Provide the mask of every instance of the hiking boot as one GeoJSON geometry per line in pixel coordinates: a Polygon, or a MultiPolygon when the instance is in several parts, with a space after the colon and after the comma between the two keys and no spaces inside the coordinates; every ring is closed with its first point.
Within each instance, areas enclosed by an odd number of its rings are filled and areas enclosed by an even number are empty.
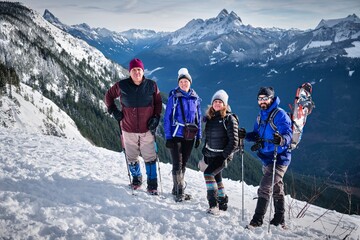
{"type": "Polygon", "coordinates": [[[226,195],[223,197],[218,197],[219,210],[226,211],[228,207],[227,202],[228,204],[228,196],[226,195]]]}
{"type": "Polygon", "coordinates": [[[150,192],[154,192],[156,191],[157,193],[157,186],[158,188],[157,179],[148,179],[147,182],[147,190],[150,194],[150,192]]]}
{"type": "Polygon", "coordinates": [[[132,182],[131,184],[131,188],[135,190],[141,187],[142,183],[142,176],[133,176],[132,182]]]}
{"type": "Polygon", "coordinates": [[[209,209],[216,207],[218,208],[217,195],[217,190],[207,190],[207,198],[209,205],[209,209]]]}
{"type": "Polygon", "coordinates": [[[181,170],[179,171],[173,171],[173,184],[172,193],[174,196],[174,197],[175,202],[181,202],[185,200],[189,200],[190,199],[190,195],[184,193],[184,176],[182,171],[181,170]]]}
{"type": "Polygon", "coordinates": [[[256,210],[255,208],[255,213],[249,225],[253,227],[260,227],[263,223],[263,219],[266,212],[266,210],[268,206],[268,200],[264,198],[260,197],[259,196],[257,203],[256,210]]]}
{"type": "Polygon", "coordinates": [[[285,226],[284,214],[285,212],[285,205],[284,198],[279,198],[281,199],[274,199],[274,205],[275,211],[274,218],[270,221],[270,225],[271,224],[275,226],[282,225],[280,226],[285,226]]]}
{"type": "Polygon", "coordinates": [[[260,222],[258,222],[251,220],[248,226],[248,228],[253,227],[253,228],[262,226],[262,221],[260,222]]]}

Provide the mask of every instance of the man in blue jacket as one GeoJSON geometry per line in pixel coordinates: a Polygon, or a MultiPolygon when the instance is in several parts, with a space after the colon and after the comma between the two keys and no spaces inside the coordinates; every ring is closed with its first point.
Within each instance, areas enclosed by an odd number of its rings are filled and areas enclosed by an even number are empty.
{"type": "Polygon", "coordinates": [[[258,93],[257,101],[260,108],[260,112],[252,132],[246,133],[245,130],[240,130],[239,137],[246,137],[246,141],[251,141],[256,143],[251,147],[251,151],[257,151],[257,155],[261,159],[263,166],[263,175],[258,190],[258,200],[254,215],[249,225],[253,227],[258,227],[262,225],[264,216],[269,203],[271,194],[273,195],[275,211],[274,217],[269,224],[285,226],[284,216],[285,208],[284,195],[285,197],[284,188],[283,177],[290,163],[291,159],[290,145],[292,136],[291,119],[284,110],[278,107],[280,100],[275,94],[273,87],[261,87],[258,93]],[[272,184],[274,152],[275,146],[277,149],[273,194],[272,191],[272,184]]]}

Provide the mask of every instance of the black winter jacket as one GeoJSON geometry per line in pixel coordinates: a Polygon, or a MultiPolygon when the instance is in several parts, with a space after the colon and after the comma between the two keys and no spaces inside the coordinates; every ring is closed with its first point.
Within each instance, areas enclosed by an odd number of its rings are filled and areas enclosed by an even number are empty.
{"type": "Polygon", "coordinates": [[[214,117],[210,119],[206,119],[205,132],[205,144],[202,153],[207,157],[217,157],[221,156],[225,159],[232,160],[233,154],[237,149],[239,144],[238,131],[238,122],[232,114],[228,113],[226,117],[222,118],[219,112],[216,112],[214,117]]]}

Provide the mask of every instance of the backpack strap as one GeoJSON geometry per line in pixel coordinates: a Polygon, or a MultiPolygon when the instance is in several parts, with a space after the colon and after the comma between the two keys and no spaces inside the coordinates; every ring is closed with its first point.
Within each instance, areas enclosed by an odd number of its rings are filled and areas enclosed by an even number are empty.
{"type": "MultiPolygon", "coordinates": [[[[268,124],[269,123],[272,129],[275,131],[277,130],[277,128],[273,121],[276,115],[280,110],[280,108],[276,107],[278,108],[273,109],[270,113],[266,121],[265,120],[265,124],[268,124]]],[[[260,128],[260,113],[257,118],[258,127],[258,131],[260,128]]]]}
{"type": "Polygon", "coordinates": [[[227,113],[223,121],[223,125],[225,129],[226,130],[227,130],[226,121],[228,121],[230,115],[233,115],[236,120],[238,123],[239,125],[239,120],[236,114],[232,113],[227,113]]]}
{"type": "Polygon", "coordinates": [[[271,128],[275,131],[277,131],[277,128],[275,124],[274,123],[274,119],[276,115],[280,110],[280,108],[277,108],[273,110],[270,115],[268,121],[270,124],[271,128]]]}
{"type": "Polygon", "coordinates": [[[176,107],[178,103],[178,99],[179,101],[178,97],[174,96],[174,98],[172,110],[172,119],[174,124],[175,120],[175,115],[176,107]]]}
{"type": "MultiPolygon", "coordinates": [[[[179,98],[180,103],[181,111],[184,123],[185,125],[187,122],[185,116],[185,109],[184,111],[183,101],[180,99],[179,98]]],[[[199,121],[198,118],[198,113],[196,109],[195,116],[195,122],[194,122],[197,126],[199,121]]]]}
{"type": "Polygon", "coordinates": [[[223,120],[223,125],[226,131],[227,129],[227,127],[225,123],[225,120],[228,120],[229,115],[230,117],[230,112],[229,114],[228,112],[223,120]]]}

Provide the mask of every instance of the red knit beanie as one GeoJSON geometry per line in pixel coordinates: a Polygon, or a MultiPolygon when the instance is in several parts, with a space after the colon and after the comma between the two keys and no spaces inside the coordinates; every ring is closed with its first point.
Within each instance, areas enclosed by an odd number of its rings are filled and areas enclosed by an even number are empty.
{"type": "Polygon", "coordinates": [[[143,70],[144,70],[144,66],[141,60],[136,58],[134,58],[134,59],[130,61],[129,66],[129,71],[130,73],[131,69],[137,67],[142,69],[143,70]]]}

